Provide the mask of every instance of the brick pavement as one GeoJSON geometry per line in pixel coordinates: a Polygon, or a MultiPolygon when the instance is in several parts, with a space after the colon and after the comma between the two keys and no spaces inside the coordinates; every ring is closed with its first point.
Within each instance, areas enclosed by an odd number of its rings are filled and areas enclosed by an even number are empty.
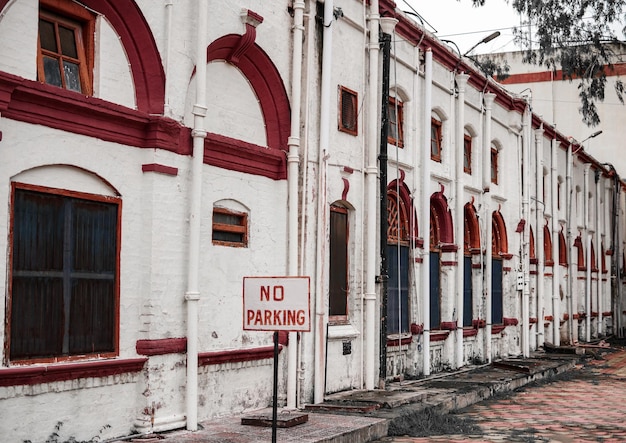
{"type": "Polygon", "coordinates": [[[603,355],[603,360],[594,360],[585,365],[579,365],[563,379],[526,389],[501,399],[494,398],[469,407],[457,415],[475,422],[483,431],[484,435],[446,435],[417,438],[413,437],[388,437],[381,440],[385,442],[406,443],[433,442],[437,443],[464,442],[468,441],[492,443],[499,442],[607,442],[626,442],[625,402],[626,396],[626,352],[622,349],[603,355]]]}

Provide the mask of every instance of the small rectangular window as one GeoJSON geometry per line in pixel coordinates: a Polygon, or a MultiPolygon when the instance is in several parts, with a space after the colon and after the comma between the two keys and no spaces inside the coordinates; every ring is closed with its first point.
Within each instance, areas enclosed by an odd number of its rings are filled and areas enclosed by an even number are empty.
{"type": "Polygon", "coordinates": [[[492,147],[491,152],[491,182],[495,184],[498,184],[498,150],[492,147]]]}
{"type": "Polygon", "coordinates": [[[465,134],[464,137],[464,172],[470,174],[472,173],[472,139],[470,135],[465,134]]]}
{"type": "Polygon", "coordinates": [[[358,106],[357,93],[342,86],[339,86],[339,115],[338,130],[353,135],[358,135],[358,106]]]}
{"type": "Polygon", "coordinates": [[[400,100],[393,97],[389,97],[388,114],[388,143],[395,145],[401,148],[403,147],[403,104],[400,100]]]}
{"type": "Polygon", "coordinates": [[[442,160],[441,151],[442,153],[442,125],[441,121],[433,118],[431,121],[431,159],[440,163],[442,160]]]}
{"type": "Polygon", "coordinates": [[[41,0],[41,8],[39,16],[39,32],[37,66],[37,75],[40,82],[88,95],[92,94],[92,86],[91,73],[93,69],[93,37],[95,26],[95,18],[93,14],[83,7],[73,2],[62,2],[46,0],[41,0]]]}
{"type": "Polygon", "coordinates": [[[239,247],[247,247],[248,239],[248,225],[247,214],[234,211],[224,208],[216,208],[213,209],[212,238],[213,244],[219,245],[239,247]]]}

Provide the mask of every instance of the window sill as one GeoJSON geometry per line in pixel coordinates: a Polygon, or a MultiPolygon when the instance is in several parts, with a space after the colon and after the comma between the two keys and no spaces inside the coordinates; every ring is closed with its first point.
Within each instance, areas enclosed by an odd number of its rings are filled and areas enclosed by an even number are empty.
{"type": "Polygon", "coordinates": [[[328,339],[330,340],[353,339],[359,336],[359,332],[353,325],[349,324],[330,324],[328,330],[328,339]]]}
{"type": "Polygon", "coordinates": [[[72,380],[83,378],[104,377],[127,373],[135,373],[140,372],[143,368],[147,358],[138,358],[134,359],[117,359],[97,361],[93,361],[82,363],[57,364],[15,367],[0,369],[0,387],[23,385],[34,385],[53,382],[72,380]]]}

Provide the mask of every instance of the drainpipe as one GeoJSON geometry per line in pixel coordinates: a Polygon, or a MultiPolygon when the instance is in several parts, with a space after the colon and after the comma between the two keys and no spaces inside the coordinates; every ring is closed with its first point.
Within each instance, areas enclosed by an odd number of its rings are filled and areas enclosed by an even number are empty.
{"type": "Polygon", "coordinates": [[[591,258],[592,234],[590,233],[589,220],[589,200],[588,196],[589,192],[589,171],[592,164],[586,163],[584,169],[584,188],[583,192],[584,214],[584,224],[586,256],[585,260],[586,264],[585,297],[585,310],[586,314],[585,321],[585,341],[589,342],[591,339],[591,272],[592,265],[591,258]]]}
{"type": "Polygon", "coordinates": [[[165,93],[164,114],[168,116],[171,115],[169,88],[170,86],[170,73],[172,29],[173,0],[165,0],[166,28],[166,35],[165,36],[166,44],[164,61],[165,75],[165,93]]]}
{"type": "Polygon", "coordinates": [[[543,154],[543,137],[544,131],[543,126],[535,131],[536,163],[536,176],[537,180],[536,193],[536,224],[537,240],[535,246],[537,261],[537,273],[536,304],[537,312],[536,316],[537,320],[536,327],[536,347],[537,349],[543,346],[544,340],[544,276],[545,270],[544,266],[545,262],[544,251],[544,232],[545,218],[544,185],[544,176],[543,171],[544,167],[543,154]]]}
{"type": "MultiPolygon", "coordinates": [[[[301,93],[301,84],[303,49],[303,35],[304,31],[303,16],[305,5],[303,0],[295,0],[293,4],[294,16],[293,35],[291,109],[291,121],[290,136],[288,140],[289,149],[287,158],[288,172],[288,276],[298,276],[298,190],[299,168],[301,93]]],[[[297,381],[298,334],[294,332],[289,332],[287,387],[287,409],[295,409],[297,401],[297,391],[296,387],[297,381]]]]}
{"type": "Polygon", "coordinates": [[[421,219],[424,245],[423,246],[424,250],[422,268],[422,279],[423,333],[423,375],[426,376],[430,375],[430,249],[429,233],[431,228],[430,223],[431,155],[431,141],[432,77],[432,52],[431,48],[426,48],[425,53],[424,83],[423,124],[424,129],[423,136],[423,140],[424,146],[422,150],[422,196],[421,219]]]}
{"type": "Polygon", "coordinates": [[[552,285],[552,298],[553,334],[552,339],[554,345],[560,346],[560,266],[559,239],[560,227],[559,223],[558,188],[558,173],[557,162],[559,146],[556,138],[552,139],[551,154],[551,190],[552,194],[551,203],[551,211],[552,217],[551,221],[552,241],[553,272],[552,285]]]}
{"type": "Polygon", "coordinates": [[[387,211],[387,160],[388,118],[390,63],[391,41],[393,30],[398,20],[392,18],[384,17],[380,19],[381,31],[380,40],[383,52],[381,115],[380,148],[379,158],[380,168],[380,189],[379,193],[380,203],[380,254],[381,312],[379,348],[379,388],[384,389],[387,372],[386,360],[387,356],[387,314],[388,280],[387,245],[388,216],[387,211]]]}
{"type": "Polygon", "coordinates": [[[531,129],[530,124],[531,115],[529,106],[527,105],[523,114],[522,129],[522,161],[524,177],[523,176],[522,205],[522,210],[523,218],[526,222],[523,229],[522,244],[523,248],[522,257],[522,265],[524,285],[522,291],[522,319],[521,324],[522,354],[525,358],[529,357],[529,305],[530,293],[529,262],[530,198],[530,133],[531,129]]]}
{"type": "Polygon", "coordinates": [[[201,211],[202,171],[204,151],[204,141],[207,134],[204,124],[207,110],[206,101],[206,73],[207,55],[206,44],[208,9],[207,2],[200,2],[198,13],[198,32],[196,44],[196,102],[193,107],[194,125],[192,132],[193,146],[191,196],[190,194],[188,274],[187,290],[185,294],[185,298],[187,305],[187,375],[186,392],[187,430],[197,431],[198,399],[198,303],[200,296],[198,280],[199,274],[200,220],[201,211]]]}
{"type": "Polygon", "coordinates": [[[367,112],[368,120],[367,131],[367,148],[366,187],[367,203],[366,230],[367,236],[366,243],[367,253],[366,288],[364,296],[366,315],[366,325],[365,338],[366,348],[365,371],[365,389],[370,390],[374,389],[375,382],[376,350],[376,262],[377,192],[376,188],[378,169],[377,163],[378,117],[378,68],[380,47],[379,42],[379,9],[378,0],[372,0],[370,4],[369,25],[369,84],[367,112]]]}
{"type": "Polygon", "coordinates": [[[330,111],[330,92],[332,51],[333,7],[333,0],[326,0],[324,4],[324,22],[323,40],[320,109],[320,140],[318,156],[319,168],[318,178],[317,237],[317,247],[316,272],[317,276],[315,304],[316,308],[315,333],[315,369],[314,392],[314,403],[320,403],[324,401],[325,387],[326,346],[326,333],[327,319],[325,306],[325,284],[327,280],[326,249],[328,234],[328,227],[329,209],[327,203],[328,192],[327,187],[327,175],[329,151],[330,111]]]}
{"type": "Polygon", "coordinates": [[[466,87],[469,76],[463,73],[455,74],[455,79],[458,93],[456,106],[457,110],[456,114],[455,135],[456,152],[455,191],[455,238],[457,245],[456,290],[456,301],[452,303],[456,304],[456,339],[455,358],[456,368],[463,367],[463,304],[464,300],[463,296],[464,270],[463,262],[464,248],[464,221],[463,187],[464,173],[463,167],[464,163],[464,117],[465,95],[466,87]]]}
{"type": "Polygon", "coordinates": [[[566,205],[567,215],[567,230],[566,245],[568,269],[567,276],[567,309],[569,313],[568,324],[568,336],[570,345],[574,345],[573,316],[574,311],[573,298],[573,279],[574,269],[572,257],[573,230],[572,225],[576,221],[572,219],[574,215],[572,203],[573,193],[572,179],[573,159],[573,146],[570,141],[567,151],[566,180],[566,195],[567,201],[566,205]]]}
{"type": "Polygon", "coordinates": [[[484,94],[485,114],[485,150],[486,154],[483,157],[483,193],[484,221],[486,230],[484,246],[485,250],[484,258],[485,260],[483,268],[484,269],[483,294],[485,301],[485,318],[486,324],[485,333],[485,357],[487,362],[491,362],[492,358],[491,334],[492,324],[491,312],[492,306],[492,247],[491,243],[492,239],[492,221],[491,198],[489,194],[491,182],[491,155],[492,107],[496,96],[493,92],[484,94]]]}
{"type": "Polygon", "coordinates": [[[600,179],[601,172],[597,168],[594,172],[595,188],[595,207],[596,245],[595,249],[598,262],[597,268],[598,268],[596,284],[596,293],[597,301],[596,305],[598,313],[597,320],[597,337],[601,337],[603,333],[603,287],[602,280],[603,276],[602,271],[602,263],[604,260],[604,253],[601,242],[601,234],[604,234],[604,226],[601,227],[601,217],[600,192],[601,192],[600,179]]]}

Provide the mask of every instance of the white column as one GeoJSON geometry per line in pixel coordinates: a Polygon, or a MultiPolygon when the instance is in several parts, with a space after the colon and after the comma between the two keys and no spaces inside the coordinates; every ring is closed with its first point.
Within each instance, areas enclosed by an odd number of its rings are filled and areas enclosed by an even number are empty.
{"type": "Polygon", "coordinates": [[[582,240],[584,245],[585,251],[586,276],[585,283],[585,310],[586,314],[585,319],[585,341],[589,342],[591,339],[591,300],[592,296],[591,292],[592,288],[591,282],[592,276],[591,250],[592,244],[592,235],[589,224],[590,220],[589,214],[590,210],[589,205],[589,173],[591,165],[590,163],[586,163],[584,167],[584,182],[583,193],[584,215],[584,232],[582,240]]]}
{"type": "Polygon", "coordinates": [[[485,250],[484,258],[483,295],[485,302],[485,315],[486,327],[484,332],[485,352],[485,358],[487,362],[491,362],[492,358],[492,338],[491,336],[492,322],[491,314],[492,306],[492,220],[491,197],[489,193],[491,182],[491,146],[492,108],[496,96],[493,92],[484,94],[485,114],[485,139],[483,163],[483,197],[482,202],[483,208],[483,218],[485,226],[485,239],[484,244],[480,246],[485,250]]]}
{"type": "Polygon", "coordinates": [[[551,209],[552,217],[551,221],[552,243],[553,270],[552,285],[552,301],[553,331],[552,340],[554,345],[560,346],[560,272],[559,233],[560,235],[558,192],[558,169],[557,167],[559,144],[556,139],[553,139],[551,149],[551,190],[552,194],[551,203],[552,207],[551,209]]]}
{"type": "Polygon", "coordinates": [[[464,302],[463,290],[464,280],[464,267],[463,263],[464,253],[464,209],[463,184],[465,180],[464,173],[464,126],[465,90],[469,76],[461,72],[455,76],[458,91],[457,104],[456,139],[456,160],[455,221],[455,240],[458,248],[457,253],[456,282],[456,365],[457,369],[463,366],[463,324],[464,302]]]}
{"type": "Polygon", "coordinates": [[[536,341],[537,348],[542,347],[544,342],[544,312],[545,308],[544,291],[545,265],[544,242],[545,211],[544,190],[544,176],[543,171],[544,167],[543,156],[543,140],[544,130],[541,128],[535,130],[536,166],[537,188],[536,195],[536,237],[535,248],[537,260],[537,282],[536,295],[537,321],[536,326],[537,330],[536,341]]]}
{"type": "Polygon", "coordinates": [[[375,388],[376,356],[377,345],[376,336],[376,282],[377,256],[376,252],[377,218],[377,179],[378,169],[377,165],[379,114],[378,92],[379,64],[379,22],[380,18],[378,0],[372,0],[370,4],[369,25],[369,75],[367,113],[367,155],[366,178],[366,196],[367,200],[365,221],[366,225],[366,285],[364,297],[366,314],[365,319],[366,324],[365,339],[366,348],[365,369],[365,389],[370,390],[375,388]]]}
{"type": "Polygon", "coordinates": [[[526,222],[524,224],[522,240],[522,264],[524,285],[522,291],[522,314],[521,325],[522,353],[523,357],[529,357],[529,307],[530,291],[529,264],[530,201],[530,146],[531,116],[529,106],[526,106],[523,116],[522,127],[522,158],[524,178],[523,176],[522,217],[526,222]]]}

